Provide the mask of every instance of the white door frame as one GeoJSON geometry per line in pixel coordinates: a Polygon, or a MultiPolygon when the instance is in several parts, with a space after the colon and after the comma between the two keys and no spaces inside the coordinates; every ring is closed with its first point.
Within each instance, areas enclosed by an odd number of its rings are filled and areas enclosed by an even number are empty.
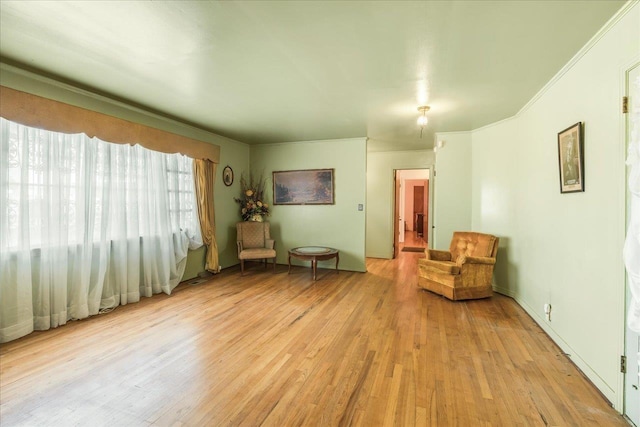
{"type": "MultiPolygon", "coordinates": [[[[433,248],[433,215],[434,197],[433,193],[434,189],[434,165],[432,164],[424,167],[408,167],[404,168],[400,167],[393,169],[394,176],[398,179],[398,172],[408,170],[427,170],[429,178],[428,213],[428,222],[427,239],[429,248],[433,248]]],[[[392,217],[392,233],[395,233],[395,227],[398,221],[394,214],[392,217]]],[[[396,190],[394,186],[394,194],[393,203],[395,206],[396,198],[400,198],[400,194],[395,194],[396,190]]],[[[404,185],[402,185],[401,190],[402,195],[404,192],[404,185]]],[[[399,230],[398,233],[403,233],[405,230],[399,230]]],[[[394,243],[397,236],[393,235],[394,243]]],[[[404,184],[404,178],[401,178],[403,183],[404,184]]],[[[400,217],[405,216],[399,213],[400,217]]],[[[404,200],[404,196],[400,200],[404,200]]],[[[392,208],[394,212],[396,210],[392,208]]]]}

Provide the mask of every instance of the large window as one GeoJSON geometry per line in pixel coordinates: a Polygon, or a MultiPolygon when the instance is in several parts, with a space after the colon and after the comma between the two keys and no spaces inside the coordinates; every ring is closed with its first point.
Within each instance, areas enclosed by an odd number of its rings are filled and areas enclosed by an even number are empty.
{"type": "Polygon", "coordinates": [[[81,134],[64,134],[25,126],[0,118],[0,342],[9,341],[36,330],[43,330],[97,313],[102,309],[138,301],[140,297],[162,292],[169,293],[180,282],[186,262],[187,249],[202,245],[197,212],[192,159],[182,155],[156,152],[137,145],[113,144],[81,134]]]}
{"type": "Polygon", "coordinates": [[[168,180],[169,210],[172,223],[172,228],[174,231],[185,230],[195,231],[199,229],[193,171],[193,160],[186,156],[172,156],[168,158],[167,170],[168,180]]]}
{"type": "Polygon", "coordinates": [[[138,146],[111,144],[81,135],[69,135],[27,127],[3,119],[3,138],[2,155],[6,156],[0,180],[4,208],[1,214],[6,216],[6,247],[13,248],[23,245],[38,249],[52,240],[43,237],[51,233],[66,232],[69,244],[80,243],[89,237],[98,242],[104,232],[107,239],[130,238],[173,232],[187,231],[190,237],[200,234],[195,203],[192,159],[182,155],[158,153],[138,146]],[[149,216],[154,215],[157,205],[168,203],[169,222],[163,231],[161,222],[157,227],[151,226],[149,216]],[[58,219],[60,227],[52,229],[52,220],[58,219]],[[59,218],[50,218],[55,213],[61,214],[59,218]],[[125,227],[118,226],[124,220],[125,227]],[[28,214],[28,223],[23,217],[28,214]]]}

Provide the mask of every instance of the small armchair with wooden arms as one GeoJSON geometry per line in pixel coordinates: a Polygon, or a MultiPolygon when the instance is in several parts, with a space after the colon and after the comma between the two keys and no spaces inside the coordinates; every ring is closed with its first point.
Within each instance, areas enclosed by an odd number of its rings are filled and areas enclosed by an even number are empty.
{"type": "Polygon", "coordinates": [[[498,247],[499,239],[495,236],[487,234],[472,232],[454,232],[449,251],[433,250],[425,249],[426,259],[418,259],[418,286],[422,288],[444,296],[452,300],[459,300],[484,298],[492,296],[492,279],[498,247]]]}
{"type": "Polygon", "coordinates": [[[236,224],[237,234],[237,246],[238,256],[241,266],[241,275],[244,275],[244,260],[264,260],[266,269],[268,259],[273,259],[273,271],[275,272],[276,259],[275,242],[270,235],[270,224],[267,222],[240,222],[236,224]]]}

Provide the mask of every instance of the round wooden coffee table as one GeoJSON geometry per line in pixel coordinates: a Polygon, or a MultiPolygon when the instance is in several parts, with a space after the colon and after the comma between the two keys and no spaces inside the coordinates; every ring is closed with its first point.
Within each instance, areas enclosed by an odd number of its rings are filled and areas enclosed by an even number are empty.
{"type": "Polygon", "coordinates": [[[339,252],[337,249],[319,246],[305,246],[291,249],[289,251],[288,263],[289,267],[288,274],[290,273],[291,267],[291,257],[303,260],[310,260],[313,274],[313,280],[316,281],[317,265],[317,261],[328,260],[334,258],[336,259],[336,271],[338,274],[339,252]]]}

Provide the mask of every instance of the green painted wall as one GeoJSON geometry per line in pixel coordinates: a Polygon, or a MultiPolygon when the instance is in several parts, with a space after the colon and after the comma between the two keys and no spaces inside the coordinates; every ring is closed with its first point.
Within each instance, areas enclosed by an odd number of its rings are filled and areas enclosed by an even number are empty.
{"type": "Polygon", "coordinates": [[[454,231],[466,231],[471,230],[471,176],[472,172],[471,151],[471,132],[452,132],[450,133],[436,133],[436,140],[441,141],[445,144],[436,154],[436,169],[434,203],[434,222],[435,228],[433,245],[431,245],[434,249],[449,250],[451,239],[454,231]]]}
{"type": "Polygon", "coordinates": [[[625,14],[612,22],[610,28],[600,34],[517,115],[511,119],[474,131],[472,137],[472,221],[474,229],[495,234],[501,238],[495,273],[497,289],[515,298],[614,405],[621,411],[623,400],[623,376],[619,371],[619,357],[624,354],[625,280],[622,256],[625,228],[625,147],[624,118],[620,110],[626,70],[640,60],[640,3],[634,3],[625,14]],[[584,123],[585,192],[560,194],[559,183],[557,133],[579,121],[584,123]],[[545,319],[543,307],[548,302],[552,307],[551,320],[545,319]]]}
{"type": "Polygon", "coordinates": [[[237,204],[232,200],[240,191],[240,177],[242,173],[248,173],[249,169],[250,150],[248,145],[235,142],[231,142],[221,146],[220,162],[217,173],[215,187],[216,238],[218,246],[220,266],[224,269],[239,264],[237,256],[236,235],[235,225],[239,218],[237,204]],[[222,180],[222,169],[229,164],[234,172],[234,180],[232,186],[226,187],[222,180]]]}
{"type": "Polygon", "coordinates": [[[367,155],[367,199],[368,205],[366,219],[366,257],[391,259],[393,255],[393,225],[394,203],[393,171],[399,169],[416,169],[433,168],[434,162],[434,154],[432,150],[422,150],[418,151],[370,152],[367,155]]]}
{"type": "MultiPolygon", "coordinates": [[[[267,219],[271,222],[272,235],[276,241],[277,263],[287,264],[287,250],[293,247],[311,245],[322,245],[340,249],[340,259],[339,268],[343,270],[366,271],[365,256],[365,211],[358,211],[358,204],[365,205],[366,193],[366,138],[287,143],[264,145],[255,145],[251,147],[251,168],[256,176],[263,173],[268,179],[267,187],[268,203],[272,203],[272,171],[335,168],[335,205],[309,205],[305,206],[287,205],[272,206],[272,215],[267,219]]],[[[319,263],[320,267],[334,268],[334,260],[319,263]]],[[[303,265],[295,260],[296,264],[303,265]]]]}

